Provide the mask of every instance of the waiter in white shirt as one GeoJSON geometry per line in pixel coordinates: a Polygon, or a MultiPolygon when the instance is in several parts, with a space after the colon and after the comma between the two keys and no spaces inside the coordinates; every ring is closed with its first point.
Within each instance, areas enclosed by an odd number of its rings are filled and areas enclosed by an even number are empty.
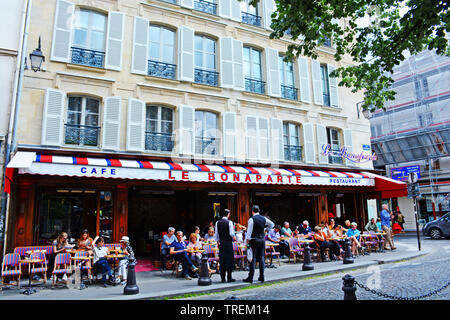
{"type": "Polygon", "coordinates": [[[252,217],[248,220],[247,234],[246,241],[249,243],[253,253],[253,258],[250,265],[248,277],[242,281],[252,283],[254,274],[256,261],[258,261],[259,265],[260,274],[258,280],[264,283],[264,272],[265,264],[264,260],[265,256],[265,236],[264,232],[265,228],[271,229],[274,227],[274,223],[270,220],[264,217],[259,214],[260,210],[258,205],[253,205],[252,210],[252,217]]]}
{"type": "Polygon", "coordinates": [[[219,269],[222,283],[226,282],[233,282],[236,280],[232,278],[232,272],[234,268],[234,262],[233,241],[236,241],[236,239],[233,222],[229,220],[230,216],[230,209],[224,209],[221,219],[218,220],[215,225],[215,231],[214,240],[219,243],[219,269]],[[227,273],[227,280],[225,280],[225,273],[227,273]]]}

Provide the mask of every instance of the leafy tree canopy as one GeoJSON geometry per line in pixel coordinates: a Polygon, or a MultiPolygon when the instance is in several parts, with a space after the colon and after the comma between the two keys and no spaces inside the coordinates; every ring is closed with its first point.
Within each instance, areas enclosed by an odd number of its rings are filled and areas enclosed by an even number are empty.
{"type": "MultiPolygon", "coordinates": [[[[402,2],[394,0],[276,0],[276,10],[272,15],[272,32],[269,38],[283,38],[288,31],[295,43],[289,45],[286,59],[291,60],[296,56],[302,55],[317,58],[316,48],[331,39],[335,50],[334,59],[339,62],[346,55],[350,55],[354,64],[337,68],[331,75],[341,78],[339,85],[352,88],[352,92],[363,90],[365,94],[364,109],[384,108],[385,102],[395,98],[395,92],[387,89],[394,83],[391,75],[395,66],[405,59],[405,53],[416,54],[426,49],[435,51],[441,55],[449,55],[448,39],[449,25],[448,0],[406,0],[402,2]],[[357,24],[357,20],[364,17],[369,21],[366,25],[357,24]]],[[[256,5],[260,0],[252,0],[251,4],[256,5]]]]}

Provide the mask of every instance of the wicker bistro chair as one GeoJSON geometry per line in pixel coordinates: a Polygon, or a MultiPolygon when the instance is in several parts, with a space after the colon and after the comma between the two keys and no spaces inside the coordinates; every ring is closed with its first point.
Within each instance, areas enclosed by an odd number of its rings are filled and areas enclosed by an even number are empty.
{"type": "MultiPolygon", "coordinates": [[[[84,262],[79,260],[71,260],[72,262],[73,269],[77,268],[81,266],[80,272],[81,271],[86,271],[88,276],[89,282],[92,283],[93,281],[93,275],[91,261],[84,262]]],[[[87,251],[77,251],[74,256],[75,257],[89,257],[89,252],[87,251]]]]}
{"type": "Polygon", "coordinates": [[[268,245],[266,241],[265,250],[265,256],[266,258],[270,258],[269,260],[270,264],[268,265],[272,265],[273,259],[275,256],[278,260],[279,267],[280,265],[281,267],[280,256],[280,252],[278,252],[276,251],[274,246],[268,245]]]}
{"type": "Polygon", "coordinates": [[[17,276],[16,284],[17,284],[18,289],[20,289],[20,279],[22,272],[21,273],[20,255],[18,254],[6,254],[3,259],[2,268],[2,288],[7,285],[12,285],[9,283],[5,283],[5,277],[10,277],[12,278],[17,276]]]}
{"type": "Polygon", "coordinates": [[[368,237],[364,238],[364,244],[368,249],[369,252],[372,252],[372,249],[374,246],[376,251],[378,248],[378,240],[376,236],[373,232],[370,232],[366,233],[370,235],[370,237],[368,237]]]}
{"type": "Polygon", "coordinates": [[[71,266],[71,257],[69,253],[60,253],[56,255],[55,260],[54,269],[52,273],[53,275],[53,285],[54,287],[56,283],[56,279],[58,275],[71,274],[72,271],[71,266]]]}
{"type": "Polygon", "coordinates": [[[46,256],[44,252],[35,252],[30,255],[30,259],[33,260],[42,260],[42,262],[40,263],[34,264],[29,264],[28,271],[30,277],[31,277],[35,274],[43,274],[43,278],[44,284],[47,283],[47,263],[46,256]]]}
{"type": "Polygon", "coordinates": [[[219,270],[219,261],[218,250],[213,250],[213,248],[217,248],[217,245],[204,244],[203,247],[204,250],[208,257],[208,262],[211,266],[212,261],[216,263],[216,272],[220,271],[219,270]]]}
{"type": "Polygon", "coordinates": [[[299,244],[298,239],[294,238],[296,237],[292,237],[290,238],[289,239],[289,257],[288,261],[289,263],[292,256],[295,264],[296,262],[297,256],[300,259],[304,250],[299,244]]]}
{"type": "Polygon", "coordinates": [[[245,268],[245,264],[246,256],[239,247],[239,243],[237,242],[233,242],[233,249],[235,262],[238,261],[237,265],[239,269],[243,269],[245,268]]]}

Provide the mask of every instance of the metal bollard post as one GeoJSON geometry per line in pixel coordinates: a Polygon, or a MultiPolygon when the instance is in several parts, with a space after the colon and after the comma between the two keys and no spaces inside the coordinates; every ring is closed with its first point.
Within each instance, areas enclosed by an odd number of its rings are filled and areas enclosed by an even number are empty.
{"type": "Polygon", "coordinates": [[[136,283],[135,270],[135,263],[129,263],[128,266],[127,279],[127,283],[124,289],[124,294],[127,295],[137,294],[139,293],[139,289],[136,283]]]}
{"type": "Polygon", "coordinates": [[[303,271],[313,270],[314,268],[314,267],[311,262],[311,257],[309,244],[307,243],[306,242],[304,249],[304,262],[302,268],[303,271]]]}
{"type": "Polygon", "coordinates": [[[213,284],[209,275],[208,268],[208,258],[206,254],[204,253],[203,253],[200,266],[198,284],[200,286],[205,286],[213,284]]]}
{"type": "Polygon", "coordinates": [[[352,256],[351,249],[350,241],[347,237],[344,241],[345,249],[345,255],[343,260],[343,264],[350,264],[354,263],[354,260],[352,256]]]}
{"type": "Polygon", "coordinates": [[[356,289],[355,282],[355,278],[352,276],[348,274],[346,274],[342,279],[344,280],[342,289],[344,292],[344,300],[357,300],[356,294],[355,294],[357,287],[356,289]]]}

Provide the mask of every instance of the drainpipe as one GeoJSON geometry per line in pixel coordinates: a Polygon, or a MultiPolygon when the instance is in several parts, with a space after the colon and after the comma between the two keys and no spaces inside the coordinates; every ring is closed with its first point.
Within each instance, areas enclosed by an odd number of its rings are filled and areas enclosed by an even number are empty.
{"type": "MultiPolygon", "coordinates": [[[[12,106],[10,116],[8,132],[7,136],[8,136],[5,152],[5,167],[3,173],[3,177],[5,177],[5,170],[11,158],[11,153],[15,152],[17,141],[17,126],[20,107],[20,102],[22,90],[23,78],[27,48],[29,23],[32,4],[32,0],[24,0],[24,5],[22,13],[22,26],[21,33],[22,35],[19,50],[18,58],[16,64],[13,99],[11,105],[12,106]]],[[[6,249],[8,234],[9,213],[10,205],[10,195],[5,192],[3,192],[1,204],[1,214],[3,218],[4,224],[3,257],[6,253],[6,249]]]]}

